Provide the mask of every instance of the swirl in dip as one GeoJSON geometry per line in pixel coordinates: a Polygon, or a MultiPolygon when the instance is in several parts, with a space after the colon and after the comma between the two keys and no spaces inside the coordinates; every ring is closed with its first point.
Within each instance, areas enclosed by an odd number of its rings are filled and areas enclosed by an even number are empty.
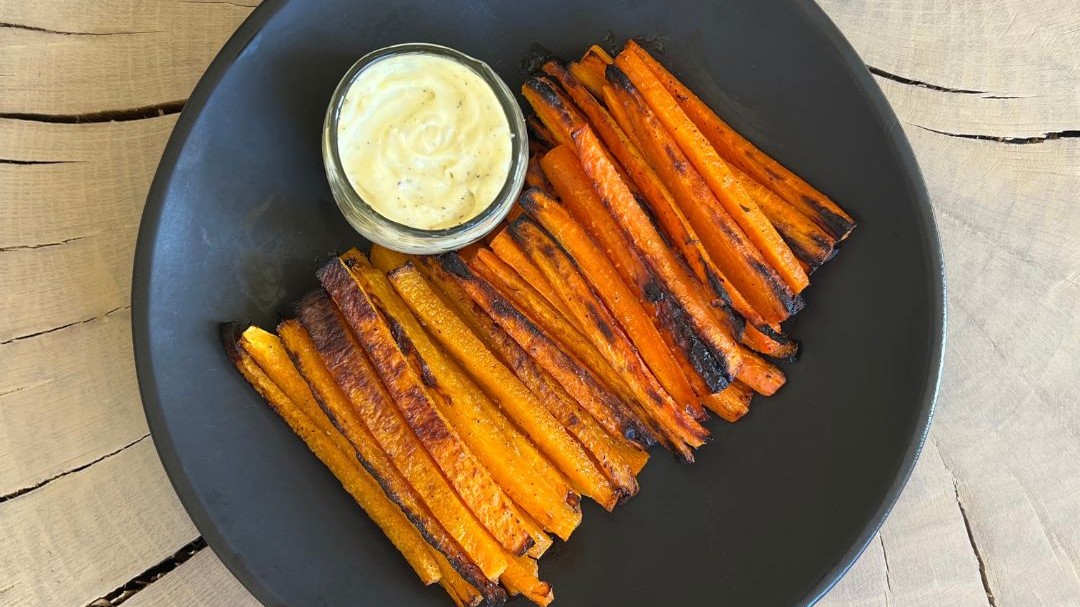
{"type": "Polygon", "coordinates": [[[359,73],[348,88],[338,117],[337,151],[347,179],[359,196],[379,214],[397,223],[423,230],[445,229],[470,221],[493,203],[507,180],[512,158],[512,135],[507,118],[492,87],[475,71],[451,59],[424,53],[412,53],[382,58],[359,73]]]}

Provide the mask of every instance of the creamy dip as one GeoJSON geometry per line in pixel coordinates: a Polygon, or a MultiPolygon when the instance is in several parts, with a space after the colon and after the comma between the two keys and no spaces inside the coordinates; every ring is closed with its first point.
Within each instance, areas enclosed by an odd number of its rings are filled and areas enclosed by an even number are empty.
{"type": "Polygon", "coordinates": [[[444,229],[469,221],[493,203],[505,183],[511,166],[512,136],[508,119],[490,85],[477,72],[451,59],[428,54],[414,53],[382,58],[359,73],[346,92],[338,119],[337,147],[342,166],[351,186],[377,213],[393,221],[419,229],[444,229]]]}

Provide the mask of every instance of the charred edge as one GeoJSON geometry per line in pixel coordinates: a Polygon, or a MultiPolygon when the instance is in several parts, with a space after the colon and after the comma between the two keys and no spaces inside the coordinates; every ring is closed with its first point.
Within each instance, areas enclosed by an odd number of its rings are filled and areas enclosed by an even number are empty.
{"type": "Polygon", "coordinates": [[[797,342],[780,332],[775,330],[770,326],[766,324],[755,325],[755,328],[761,333],[777,343],[786,346],[797,345],[797,342]]]}
{"type": "Polygon", "coordinates": [[[437,258],[439,264],[442,269],[451,274],[466,280],[473,280],[475,277],[462,258],[456,253],[446,253],[437,258]]]}
{"type": "Polygon", "coordinates": [[[654,280],[650,279],[644,286],[643,291],[645,299],[652,303],[659,303],[665,299],[665,293],[662,287],[654,280]]]}
{"type": "Polygon", "coordinates": [[[819,201],[815,197],[804,194],[800,196],[804,203],[813,208],[817,216],[816,218],[829,233],[838,240],[841,240],[848,236],[852,230],[856,227],[856,223],[845,218],[835,213],[826,207],[819,201]]]}
{"type": "Polygon", "coordinates": [[[206,540],[200,536],[182,547],[166,559],[147,569],[129,581],[106,594],[102,597],[90,603],[91,606],[104,605],[110,607],[118,606],[154,582],[160,579],[186,562],[207,547],[206,540]]]}
{"type": "Polygon", "coordinates": [[[802,298],[793,292],[790,288],[777,274],[773,269],[757,259],[750,259],[750,265],[754,270],[769,286],[770,291],[775,294],[784,310],[789,316],[795,314],[804,307],[804,302],[802,298]]]}
{"type": "Polygon", "coordinates": [[[594,326],[603,334],[604,338],[610,342],[615,341],[615,335],[613,327],[603,319],[601,314],[592,301],[586,302],[587,312],[594,326]]]}
{"type": "Polygon", "coordinates": [[[556,56],[550,57],[542,64],[541,71],[553,77],[560,79],[565,79],[569,80],[570,76],[566,61],[561,58],[556,56]]]}
{"type": "Polygon", "coordinates": [[[425,446],[431,443],[441,443],[451,438],[449,429],[438,415],[421,413],[423,409],[433,409],[434,405],[419,384],[415,384],[408,387],[395,398],[399,408],[403,410],[407,423],[425,446]]]}
{"type": "Polygon", "coordinates": [[[745,332],[746,322],[745,318],[731,307],[729,304],[724,304],[718,307],[726,316],[734,337],[736,341],[741,340],[745,332]]]}
{"type": "MultiPolygon", "coordinates": [[[[826,250],[823,255],[820,251],[809,251],[803,244],[801,240],[795,238],[789,237],[786,231],[778,230],[783,241],[788,245],[795,257],[804,262],[809,266],[807,273],[808,275],[818,268],[827,259],[826,255],[831,255],[831,251],[826,250]]],[[[818,244],[822,244],[816,240],[818,244]]]]}
{"type": "Polygon", "coordinates": [[[561,95],[557,92],[555,83],[545,76],[540,75],[532,77],[525,81],[525,86],[537,93],[546,104],[560,112],[564,117],[568,115],[568,110],[563,102],[561,95]]]}
{"type": "Polygon", "coordinates": [[[533,335],[546,337],[537,325],[527,318],[505,298],[492,289],[490,292],[491,298],[490,303],[492,311],[497,316],[507,319],[512,322],[519,324],[526,330],[533,335]]]}
{"type": "Polygon", "coordinates": [[[220,338],[227,356],[231,363],[235,365],[240,361],[242,356],[239,343],[242,333],[249,324],[238,321],[219,323],[218,332],[220,338]]]}
{"type": "Polygon", "coordinates": [[[548,135],[540,122],[540,120],[534,113],[526,122],[527,129],[530,138],[550,148],[555,147],[555,143],[548,135]]]}
{"type": "Polygon", "coordinates": [[[663,149],[669,161],[677,172],[681,175],[686,175],[688,167],[681,157],[681,153],[677,153],[673,147],[665,142],[663,149]]]}
{"type": "Polygon", "coordinates": [[[179,113],[184,107],[186,100],[178,100],[159,104],[126,109],[76,114],[12,113],[0,113],[0,118],[25,121],[66,124],[80,124],[110,122],[122,122],[154,118],[179,113]]]}
{"type": "Polygon", "coordinates": [[[640,194],[636,192],[632,192],[632,196],[637,205],[648,219],[654,230],[668,249],[673,249],[673,244],[670,237],[662,227],[657,216],[652,208],[640,194]]]}
{"type": "Polygon", "coordinates": [[[634,41],[640,46],[646,49],[650,49],[656,53],[662,54],[666,54],[666,46],[671,37],[659,34],[653,34],[648,36],[634,38],[634,41]]]}
{"type": "Polygon", "coordinates": [[[730,307],[731,305],[731,297],[719,276],[718,276],[710,269],[706,267],[706,278],[709,286],[714,293],[720,300],[723,306],[730,307]]]}
{"type": "Polygon", "coordinates": [[[546,47],[539,43],[533,42],[520,62],[520,69],[522,74],[530,74],[535,72],[548,62],[558,57],[546,47]]]}
{"type": "Polygon", "coordinates": [[[420,372],[420,377],[426,387],[433,389],[439,389],[439,383],[426,361],[420,355],[414,344],[408,336],[403,326],[393,317],[383,311],[383,316],[388,324],[391,335],[403,354],[416,362],[420,372]]]}
{"type": "MultiPolygon", "coordinates": [[[[775,181],[784,181],[783,177],[767,166],[762,166],[763,169],[770,178],[775,181]]],[[[752,160],[753,160],[757,157],[749,151],[746,151],[746,156],[752,160]]]]}
{"type": "Polygon", "coordinates": [[[618,88],[630,93],[635,93],[636,89],[626,74],[614,64],[608,64],[605,70],[605,76],[609,83],[618,88]]]}
{"type": "Polygon", "coordinates": [[[676,344],[687,356],[691,364],[711,392],[715,393],[725,388],[731,379],[726,363],[723,358],[717,355],[694,328],[688,313],[674,298],[666,297],[665,305],[660,310],[660,319],[668,328],[676,344]]]}

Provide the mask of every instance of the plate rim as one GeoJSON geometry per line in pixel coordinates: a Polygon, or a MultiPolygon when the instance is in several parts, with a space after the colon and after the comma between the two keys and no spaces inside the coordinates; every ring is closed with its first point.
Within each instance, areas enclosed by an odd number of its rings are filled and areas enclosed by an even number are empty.
{"type": "MultiPolygon", "coordinates": [[[[152,357],[149,309],[149,277],[158,236],[165,195],[191,131],[199,116],[193,108],[202,108],[223,77],[265,25],[289,0],[266,0],[250,13],[211,61],[185,103],[159,160],[141,215],[133,261],[131,289],[131,323],[133,356],[141,403],[159,459],[180,502],[206,542],[230,572],[265,606],[279,602],[268,587],[260,583],[211,521],[204,503],[198,500],[163,419],[163,400],[157,388],[152,357]]],[[[947,287],[943,252],[935,214],[922,172],[897,116],[861,57],[824,10],[811,0],[793,0],[808,21],[815,25],[837,52],[843,64],[862,87],[863,94],[886,127],[885,139],[912,180],[914,188],[912,200],[918,222],[926,228],[927,278],[936,297],[929,302],[932,318],[928,375],[917,418],[902,462],[880,504],[845,553],[793,607],[810,607],[824,597],[854,565],[891,512],[911,476],[928,436],[937,404],[942,377],[947,331],[947,287]]]]}

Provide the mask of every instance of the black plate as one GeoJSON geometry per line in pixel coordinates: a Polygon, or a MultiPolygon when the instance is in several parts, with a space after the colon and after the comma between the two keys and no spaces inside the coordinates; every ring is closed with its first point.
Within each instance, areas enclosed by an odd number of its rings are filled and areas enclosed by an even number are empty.
{"type": "Polygon", "coordinates": [[[247,318],[271,328],[288,304],[316,285],[312,272],[328,254],[360,243],[333,205],[318,152],[322,117],[333,87],[353,60],[376,47],[413,40],[445,44],[488,61],[515,89],[523,79],[523,60],[535,41],[568,58],[605,37],[651,36],[665,51],[662,60],[756,143],[840,201],[861,223],[839,256],[813,277],[806,306],[790,329],[804,343],[801,361],[785,366],[790,382],[774,399],[756,401],[750,416],[736,425],[712,422],[715,438],[693,466],[679,465],[659,451],[641,477],[642,493],[610,516],[590,503],[575,537],[541,561],[542,576],[554,583],[559,606],[698,604],[782,606],[811,604],[843,574],[879,527],[908,477],[927,431],[940,371],[944,314],[942,260],[925,187],[899,123],[858,57],[820,10],[809,1],[458,1],[270,1],[258,8],[216,58],[181,116],[151,189],[138,241],[133,288],[134,339],[141,394],[159,453],[181,500],[218,556],[267,605],[450,605],[440,589],[422,587],[400,557],[319,463],[247,386],[224,357],[216,332],[219,321],[247,318]]]}

